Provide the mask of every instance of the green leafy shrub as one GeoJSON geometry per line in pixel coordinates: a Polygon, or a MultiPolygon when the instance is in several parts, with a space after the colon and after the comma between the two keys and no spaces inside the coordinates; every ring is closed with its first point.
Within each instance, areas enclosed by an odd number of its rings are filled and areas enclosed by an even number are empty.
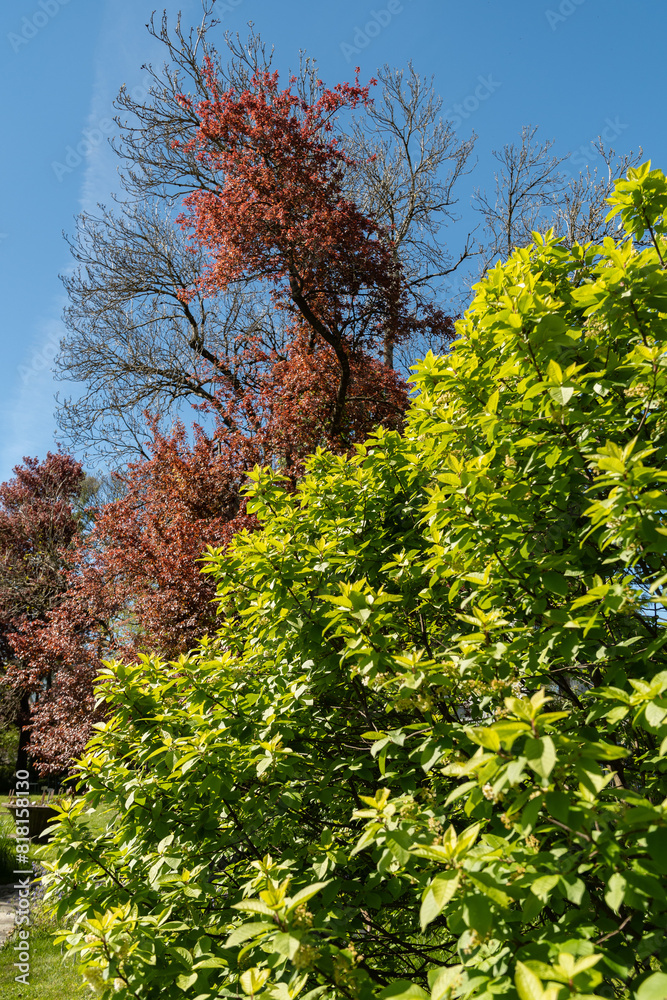
{"type": "MultiPolygon", "coordinates": [[[[17,726],[6,722],[2,720],[3,711],[2,694],[0,694],[0,794],[5,794],[11,789],[15,789],[15,774],[19,737],[19,730],[17,726]]],[[[11,701],[11,697],[5,693],[5,700],[11,701]]]]}
{"type": "Polygon", "coordinates": [[[17,866],[15,846],[15,842],[7,833],[5,829],[0,828],[0,884],[7,884],[15,879],[14,873],[17,866]]]}
{"type": "Polygon", "coordinates": [[[314,996],[411,1000],[504,996],[524,1000],[625,996],[653,1000],[666,996],[667,856],[666,816],[667,672],[664,586],[667,579],[667,305],[666,178],[646,165],[618,186],[614,204],[628,232],[651,241],[642,251],[629,239],[567,250],[550,237],[516,253],[481,284],[450,355],[421,362],[406,433],[378,433],[350,461],[318,452],[294,496],[284,492],[280,476],[257,470],[250,503],[264,529],[208,556],[206,570],[217,578],[221,631],[175,664],[148,658],[133,666],[109,665],[101,685],[114,717],[99,728],[80,768],[88,796],[64,810],[53,880],[76,923],[68,938],[99,994],[141,998],[247,996],[279,1000],[314,996]],[[117,811],[106,833],[87,832],[81,813],[101,801],[117,811]]]}

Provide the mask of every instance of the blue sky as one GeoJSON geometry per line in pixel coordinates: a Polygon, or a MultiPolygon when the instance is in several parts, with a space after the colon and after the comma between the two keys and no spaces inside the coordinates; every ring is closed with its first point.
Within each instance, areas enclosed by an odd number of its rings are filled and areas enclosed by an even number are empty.
{"type": "MultiPolygon", "coordinates": [[[[351,78],[356,64],[364,81],[383,63],[402,67],[411,59],[419,72],[433,76],[447,110],[461,118],[460,135],[478,132],[476,172],[460,189],[462,221],[451,237],[457,244],[473,221],[468,202],[474,186],[492,186],[491,150],[517,138],[523,124],[539,124],[542,137],[556,139],[558,152],[575,151],[581,164],[593,139],[607,129],[619,151],[642,148],[655,165],[667,170],[667,153],[662,68],[667,32],[667,4],[649,0],[351,0],[218,0],[222,28],[245,34],[250,20],[268,43],[275,45],[278,69],[296,65],[301,47],[316,58],[328,85],[351,78]],[[482,77],[491,93],[481,101],[474,98],[482,77]]],[[[0,482],[25,455],[43,456],[54,447],[54,403],[53,356],[63,329],[60,318],[65,299],[58,277],[71,263],[61,231],[71,232],[77,213],[109,200],[116,183],[116,160],[106,141],[115,133],[112,102],[121,84],[142,88],[144,61],[162,62],[162,52],[144,28],[153,9],[182,10],[186,24],[200,20],[200,0],[164,3],[159,0],[13,0],[0,5],[3,155],[0,161],[0,289],[3,305],[0,350],[0,482]]]]}

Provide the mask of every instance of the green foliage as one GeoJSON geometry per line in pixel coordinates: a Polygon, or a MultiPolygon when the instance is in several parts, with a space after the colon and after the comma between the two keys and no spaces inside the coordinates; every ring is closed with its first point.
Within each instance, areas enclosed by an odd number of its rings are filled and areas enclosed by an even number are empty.
{"type": "Polygon", "coordinates": [[[31,924],[30,937],[30,970],[28,984],[15,981],[19,971],[16,966],[17,954],[15,947],[17,940],[15,935],[10,936],[0,950],[0,994],[3,1000],[77,1000],[90,1000],[92,995],[90,989],[77,970],[72,958],[64,958],[61,947],[55,945],[50,926],[45,926],[43,921],[31,924]]]}
{"type": "Polygon", "coordinates": [[[14,840],[9,837],[5,829],[0,828],[0,884],[8,884],[15,878],[14,873],[17,866],[15,844],[14,840]]]}
{"type": "Polygon", "coordinates": [[[522,1000],[625,996],[648,1000],[665,997],[667,953],[666,833],[667,669],[665,616],[667,472],[667,278],[663,269],[666,178],[646,166],[618,187],[615,202],[627,231],[655,240],[640,253],[629,239],[567,250],[549,236],[495,268],[480,286],[450,355],[421,362],[406,433],[378,433],[349,461],[320,451],[295,494],[286,494],[280,476],[257,470],[250,502],[264,530],[238,536],[228,551],[210,551],[205,569],[217,579],[221,631],[170,666],[153,659],[107,667],[101,688],[115,715],[96,735],[80,768],[88,796],[64,810],[53,880],[76,921],[68,940],[104,996],[154,998],[239,996],[276,1000],[315,996],[391,1000],[507,997],[522,1000]],[[101,802],[116,810],[106,832],[94,834],[82,822],[85,808],[101,802]]]}
{"type": "Polygon", "coordinates": [[[15,693],[4,690],[4,698],[0,694],[0,793],[4,794],[10,789],[15,789],[15,775],[19,737],[19,729],[17,725],[6,722],[3,716],[9,707],[9,712],[15,711],[15,693]]]}

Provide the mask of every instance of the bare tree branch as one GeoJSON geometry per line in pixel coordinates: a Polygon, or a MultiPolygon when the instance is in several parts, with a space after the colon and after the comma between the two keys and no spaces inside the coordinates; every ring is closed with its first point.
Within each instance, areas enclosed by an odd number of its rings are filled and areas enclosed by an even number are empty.
{"type": "MultiPolygon", "coordinates": [[[[117,462],[127,456],[145,454],[147,434],[144,414],[176,414],[183,405],[213,407],[231,430],[236,429],[233,401],[258,384],[265,369],[255,353],[249,364],[247,346],[252,342],[267,359],[285,357],[290,315],[277,314],[257,282],[237,282],[223,294],[207,298],[198,290],[208,262],[205,252],[191,245],[175,220],[183,197],[196,190],[218,191],[225,178],[206,165],[188,144],[201,124],[182,97],[184,93],[195,102],[210,98],[210,79],[203,78],[203,59],[211,59],[219,87],[241,91],[252,86],[253,77],[271,69],[273,54],[253,31],[247,39],[224,35],[229,61],[225,66],[208,38],[215,25],[213,0],[204,0],[202,24],[186,32],[179,19],[171,29],[165,16],[150,22],[149,32],[165,46],[167,61],[160,71],[146,66],[151,82],[147,96],[138,101],[122,88],[117,103],[121,137],[114,147],[121,161],[122,196],[113,210],[100,207],[97,215],[82,215],[70,246],[78,268],[64,279],[70,303],[64,315],[68,330],[57,361],[61,377],[85,387],[81,398],[59,400],[60,429],[69,442],[117,462]]],[[[410,65],[406,74],[386,67],[380,73],[381,97],[341,140],[358,163],[347,175],[349,195],[380,223],[393,227],[397,267],[404,269],[415,308],[436,300],[436,285],[472,251],[469,241],[456,257],[443,248],[438,237],[444,223],[453,221],[454,186],[469,167],[474,139],[458,142],[451,126],[440,119],[441,102],[410,65]]],[[[339,420],[350,375],[346,352],[355,348],[371,325],[386,325],[381,296],[351,299],[348,313],[325,339],[332,345],[341,365],[341,384],[332,420],[339,420]]],[[[324,91],[314,61],[302,54],[294,86],[303,100],[312,103],[324,91]]],[[[294,307],[308,323],[310,314],[297,288],[294,307]]],[[[392,366],[394,348],[389,332],[385,337],[384,361],[392,366]]],[[[252,422],[254,415],[246,410],[241,419],[252,422]]]]}
{"type": "Polygon", "coordinates": [[[551,151],[554,144],[553,139],[542,142],[536,139],[537,127],[525,126],[522,130],[520,144],[507,144],[500,150],[493,150],[493,155],[501,167],[495,174],[495,191],[491,197],[484,191],[476,190],[474,200],[475,208],[482,214],[487,238],[483,245],[483,271],[496,259],[509,257],[515,248],[529,245],[532,241],[532,233],[545,227],[562,195],[565,183],[560,167],[566,157],[554,155],[551,151]]]}
{"type": "Polygon", "coordinates": [[[538,127],[526,125],[522,130],[520,144],[506,144],[501,151],[494,150],[493,154],[501,168],[495,175],[495,192],[491,195],[477,189],[473,203],[483,217],[487,239],[482,241],[483,273],[497,258],[506,259],[515,248],[530,245],[535,231],[543,232],[553,228],[569,247],[575,242],[597,241],[615,232],[614,224],[605,220],[609,210],[606,200],[613,190],[614,181],[625,174],[628,168],[641,162],[641,153],[619,156],[599,138],[593,146],[600,158],[600,166],[574,176],[562,170],[569,155],[558,156],[552,153],[554,140],[541,141],[537,137],[538,127]]]}
{"type": "MultiPolygon", "coordinates": [[[[432,80],[423,79],[410,63],[406,71],[393,69],[386,65],[378,73],[380,93],[362,119],[356,120],[346,137],[346,145],[356,164],[348,176],[351,195],[364,210],[391,230],[395,243],[397,263],[401,265],[416,305],[435,298],[444,277],[452,273],[473,251],[470,236],[457,254],[453,254],[443,239],[445,225],[457,221],[455,188],[460,179],[472,169],[471,160],[476,136],[459,141],[450,123],[441,118],[442,100],[435,93],[432,80]]],[[[386,341],[384,360],[386,364],[393,365],[393,345],[386,341]]]]}

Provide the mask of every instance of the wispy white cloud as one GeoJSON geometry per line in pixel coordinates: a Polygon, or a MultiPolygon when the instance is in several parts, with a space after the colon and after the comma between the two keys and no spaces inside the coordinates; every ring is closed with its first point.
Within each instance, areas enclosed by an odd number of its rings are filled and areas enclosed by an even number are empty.
{"type": "MultiPolygon", "coordinates": [[[[45,320],[25,352],[13,379],[14,391],[3,398],[0,408],[3,433],[0,442],[0,467],[5,475],[26,456],[43,455],[49,450],[56,450],[52,436],[55,382],[53,376],[53,363],[64,329],[61,320],[52,318],[45,320]]],[[[64,303],[60,301],[55,308],[61,308],[64,303]]]]}
{"type": "MultiPolygon", "coordinates": [[[[79,137],[68,145],[74,152],[69,162],[75,165],[62,176],[81,171],[78,199],[80,211],[94,211],[99,203],[109,203],[113,192],[118,189],[117,158],[106,140],[118,130],[108,124],[115,114],[113,103],[123,83],[139,97],[139,90],[146,87],[147,75],[141,65],[152,60],[160,66],[164,55],[147,34],[146,24],[154,7],[153,0],[106,0],[103,20],[98,38],[95,42],[95,75],[91,89],[89,112],[79,137]]],[[[11,390],[0,399],[0,480],[11,476],[11,469],[27,455],[43,455],[55,446],[53,431],[54,394],[61,388],[77,397],[77,385],[55,382],[54,361],[60,342],[66,331],[60,317],[66,301],[64,296],[57,296],[20,357],[11,390]]],[[[165,3],[171,17],[182,7],[185,19],[191,14],[196,19],[200,0],[172,2],[165,3]]],[[[65,163],[67,149],[63,149],[59,162],[65,163]]]]}
{"type": "Polygon", "coordinates": [[[86,165],[79,199],[81,211],[94,211],[99,202],[108,202],[118,186],[117,167],[119,161],[107,141],[118,133],[117,125],[104,127],[116,114],[113,105],[121,85],[134,86],[142,74],[142,42],[145,44],[147,34],[143,18],[139,16],[137,0],[107,0],[101,32],[96,48],[95,75],[87,124],[87,129],[96,130],[104,138],[91,148],[86,157],[86,165]]]}
{"type": "MultiPolygon", "coordinates": [[[[152,0],[107,0],[103,22],[96,53],[96,71],[87,128],[104,132],[100,125],[114,116],[113,104],[123,83],[134,98],[140,100],[146,95],[150,77],[143,66],[152,61],[156,67],[162,65],[165,55],[158,43],[149,36],[146,26],[155,7],[152,0]]],[[[93,211],[100,202],[109,202],[111,193],[118,190],[118,159],[107,141],[110,136],[104,135],[104,141],[95,144],[86,157],[86,167],[80,197],[81,211],[93,211]]],[[[175,19],[179,10],[183,10],[183,22],[187,23],[189,13],[196,21],[201,13],[200,0],[168,0],[163,5],[171,19],[175,19]]],[[[118,129],[115,124],[110,135],[117,135],[118,129]]]]}

